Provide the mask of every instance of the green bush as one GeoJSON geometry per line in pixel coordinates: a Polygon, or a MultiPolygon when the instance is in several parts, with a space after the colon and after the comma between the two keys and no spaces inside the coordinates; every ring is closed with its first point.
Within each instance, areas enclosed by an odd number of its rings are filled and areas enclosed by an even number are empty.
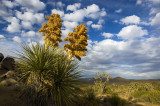
{"type": "Polygon", "coordinates": [[[130,84],[130,89],[136,91],[149,91],[154,90],[154,86],[150,83],[134,82],[133,82],[131,83],[130,84]]]}
{"type": "Polygon", "coordinates": [[[70,60],[63,52],[58,49],[51,48],[47,46],[38,44],[36,45],[31,45],[31,47],[25,44],[23,45],[22,46],[22,52],[19,53],[18,63],[19,75],[21,80],[24,84],[24,88],[21,97],[23,97],[25,101],[26,100],[29,105],[41,106],[54,105],[58,106],[65,105],[69,105],[73,103],[72,99],[80,90],[78,86],[80,81],[77,79],[81,77],[80,72],[78,68],[78,63],[74,61],[70,61],[70,60]]]}
{"type": "Polygon", "coordinates": [[[107,100],[112,104],[110,105],[117,106],[126,106],[127,102],[123,99],[122,99],[117,95],[119,94],[113,93],[109,99],[107,100]]]}
{"type": "Polygon", "coordinates": [[[100,99],[96,97],[96,94],[93,88],[91,87],[89,87],[85,89],[79,97],[76,97],[79,99],[76,99],[76,105],[81,106],[99,106],[100,104],[100,99]]]}
{"type": "Polygon", "coordinates": [[[131,94],[133,96],[137,98],[140,98],[148,102],[153,103],[159,103],[160,99],[160,92],[158,88],[160,87],[156,86],[152,85],[154,84],[148,83],[132,82],[130,85],[130,90],[132,91],[131,94]]]}
{"type": "Polygon", "coordinates": [[[154,84],[154,89],[160,91],[160,84],[154,84]]]}
{"type": "Polygon", "coordinates": [[[133,96],[139,98],[143,99],[148,102],[153,103],[159,103],[160,101],[160,91],[154,90],[152,91],[136,91],[132,93],[133,96]]]}
{"type": "Polygon", "coordinates": [[[105,93],[110,94],[114,93],[113,92],[111,87],[110,86],[106,86],[105,89],[105,93]]]}

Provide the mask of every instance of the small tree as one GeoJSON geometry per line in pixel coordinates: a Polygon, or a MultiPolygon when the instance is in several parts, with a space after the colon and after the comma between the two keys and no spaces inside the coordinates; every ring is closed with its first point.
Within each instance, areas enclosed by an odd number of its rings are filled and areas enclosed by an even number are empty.
{"type": "Polygon", "coordinates": [[[110,76],[110,75],[104,73],[104,72],[101,74],[100,75],[98,71],[97,75],[98,76],[93,78],[97,80],[95,81],[94,82],[95,86],[94,87],[95,91],[101,94],[103,94],[105,92],[105,88],[107,83],[111,77],[110,76]]]}
{"type": "Polygon", "coordinates": [[[86,52],[87,50],[86,46],[88,45],[87,41],[88,37],[87,34],[87,30],[86,26],[81,24],[82,25],[80,25],[75,28],[73,28],[75,32],[71,32],[67,35],[70,37],[67,37],[63,40],[71,42],[69,43],[71,44],[66,44],[64,45],[64,49],[70,57],[71,58],[75,56],[78,60],[81,60],[81,57],[79,56],[86,56],[85,50],[86,52]]]}
{"type": "Polygon", "coordinates": [[[39,28],[39,32],[43,32],[41,33],[46,35],[44,37],[45,43],[45,44],[50,45],[53,47],[58,47],[58,42],[62,42],[61,35],[62,37],[61,32],[62,22],[59,14],[51,14],[50,17],[45,17],[48,21],[46,24],[45,22],[40,30],[39,28]]]}

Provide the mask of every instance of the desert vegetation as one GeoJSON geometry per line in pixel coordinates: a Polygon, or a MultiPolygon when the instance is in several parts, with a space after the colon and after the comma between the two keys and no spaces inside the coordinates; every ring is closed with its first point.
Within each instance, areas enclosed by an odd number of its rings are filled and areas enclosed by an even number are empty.
{"type": "MultiPolygon", "coordinates": [[[[75,32],[72,32],[68,34],[71,37],[67,37],[66,36],[65,41],[69,41],[70,44],[66,44],[64,45],[64,49],[59,49],[58,46],[61,41],[62,43],[61,34],[61,28],[62,24],[61,19],[59,14],[53,14],[50,16],[45,18],[49,21],[48,22],[43,24],[42,28],[38,31],[43,33],[44,35],[45,44],[37,44],[35,45],[33,44],[30,46],[24,43],[21,46],[22,51],[17,53],[18,56],[17,61],[15,64],[16,66],[16,80],[21,83],[21,87],[20,98],[25,101],[23,102],[27,105],[39,106],[52,105],[58,106],[65,105],[75,105],[73,101],[75,101],[75,96],[80,95],[78,94],[82,91],[81,90],[79,86],[79,78],[81,78],[80,72],[78,65],[78,60],[81,60],[81,56],[86,56],[85,51],[87,51],[86,46],[88,45],[87,40],[88,36],[87,35],[87,29],[84,24],[76,27],[78,28],[74,28],[75,32]]],[[[2,59],[1,60],[5,57],[1,54],[2,59]]],[[[2,63],[4,63],[6,59],[4,59],[2,63]]],[[[6,84],[2,84],[0,85],[4,85],[6,84]]]]}
{"type": "MultiPolygon", "coordinates": [[[[18,57],[15,62],[13,57],[8,57],[4,58],[3,54],[0,53],[0,60],[1,64],[0,75],[0,99],[5,101],[0,101],[0,105],[16,106],[20,106],[24,105],[29,106],[137,106],[153,106],[160,105],[160,86],[159,79],[153,82],[141,81],[131,81],[127,83],[109,82],[112,80],[109,74],[103,73],[97,73],[97,77],[93,78],[93,83],[88,83],[89,81],[82,79],[81,70],[79,67],[78,62],[81,61],[81,57],[86,55],[87,48],[85,47],[88,45],[87,40],[88,39],[87,32],[87,28],[82,24],[74,28],[74,32],[70,32],[64,40],[69,42],[69,44],[65,44],[63,49],[58,48],[60,42],[62,42],[61,28],[62,24],[60,16],[57,14],[53,14],[45,19],[49,21],[43,24],[41,29],[39,30],[44,36],[45,44],[28,45],[24,43],[21,46],[21,50],[17,54],[18,57]],[[13,91],[6,94],[3,92],[8,92],[7,90],[13,91]],[[12,101],[7,99],[8,94],[9,99],[13,99],[12,101]]],[[[118,81],[123,82],[119,77],[118,81]]]]}
{"type": "Polygon", "coordinates": [[[61,28],[62,24],[60,16],[57,14],[53,14],[49,17],[45,17],[48,21],[49,22],[43,24],[42,29],[38,30],[41,32],[46,35],[45,36],[45,44],[43,45],[38,44],[34,45],[32,43],[31,47],[27,45],[26,44],[22,45],[22,52],[18,53],[18,60],[17,64],[20,80],[22,80],[24,88],[22,91],[21,97],[25,100],[27,104],[32,105],[44,106],[45,105],[53,105],[57,106],[66,105],[74,105],[73,100],[78,93],[80,92],[80,88],[78,87],[79,81],[78,79],[81,77],[80,72],[81,72],[78,68],[78,63],[76,60],[72,59],[74,56],[78,59],[81,60],[80,56],[85,56],[85,54],[87,43],[87,33],[86,29],[84,25],[76,26],[78,27],[73,29],[77,32],[68,33],[70,37],[65,38],[65,40],[70,42],[72,44],[66,44],[65,43],[63,51],[58,48],[58,42],[62,42],[61,35],[61,28]]]}
{"type": "MultiPolygon", "coordinates": [[[[84,85],[83,89],[87,94],[88,95],[86,100],[88,100],[90,101],[88,105],[86,106],[93,106],[89,104],[93,104],[96,103],[97,105],[98,106],[104,105],[109,106],[159,106],[160,104],[160,90],[159,88],[160,84],[158,79],[156,80],[132,80],[124,79],[120,77],[114,78],[109,78],[111,77],[107,74],[101,73],[103,74],[97,73],[98,76],[95,78],[89,79],[85,79],[86,83],[86,85],[84,85]],[[104,77],[105,75],[109,77],[104,77]],[[104,85],[105,83],[105,87],[104,85]]],[[[86,103],[87,105],[87,102],[86,103]]]]}

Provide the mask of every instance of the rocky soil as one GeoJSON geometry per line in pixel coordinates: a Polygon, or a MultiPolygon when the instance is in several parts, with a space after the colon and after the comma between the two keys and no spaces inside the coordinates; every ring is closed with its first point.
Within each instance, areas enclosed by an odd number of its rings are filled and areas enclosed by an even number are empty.
{"type": "Polygon", "coordinates": [[[21,100],[19,96],[19,95],[21,88],[19,82],[17,81],[14,68],[15,68],[15,61],[13,57],[9,57],[9,56],[5,58],[4,57],[2,53],[0,53],[0,106],[25,106],[25,105],[21,100]]]}

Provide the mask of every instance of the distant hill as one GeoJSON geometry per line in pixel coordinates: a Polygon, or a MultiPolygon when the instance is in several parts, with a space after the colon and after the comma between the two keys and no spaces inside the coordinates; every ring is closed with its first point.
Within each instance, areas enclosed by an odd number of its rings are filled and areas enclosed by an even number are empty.
{"type": "MultiPolygon", "coordinates": [[[[119,84],[127,84],[131,82],[148,82],[153,83],[155,82],[158,83],[156,82],[160,83],[160,79],[141,79],[143,80],[137,79],[127,79],[120,77],[116,77],[111,79],[110,79],[108,83],[109,84],[114,84],[112,83],[119,84]]],[[[84,78],[80,79],[82,81],[82,83],[87,84],[94,84],[95,79],[93,78],[84,78]]],[[[104,78],[103,80],[105,80],[104,78]]]]}
{"type": "Polygon", "coordinates": [[[127,79],[120,77],[116,77],[112,79],[109,80],[111,81],[116,82],[119,81],[117,82],[125,81],[129,81],[127,79]]]}

